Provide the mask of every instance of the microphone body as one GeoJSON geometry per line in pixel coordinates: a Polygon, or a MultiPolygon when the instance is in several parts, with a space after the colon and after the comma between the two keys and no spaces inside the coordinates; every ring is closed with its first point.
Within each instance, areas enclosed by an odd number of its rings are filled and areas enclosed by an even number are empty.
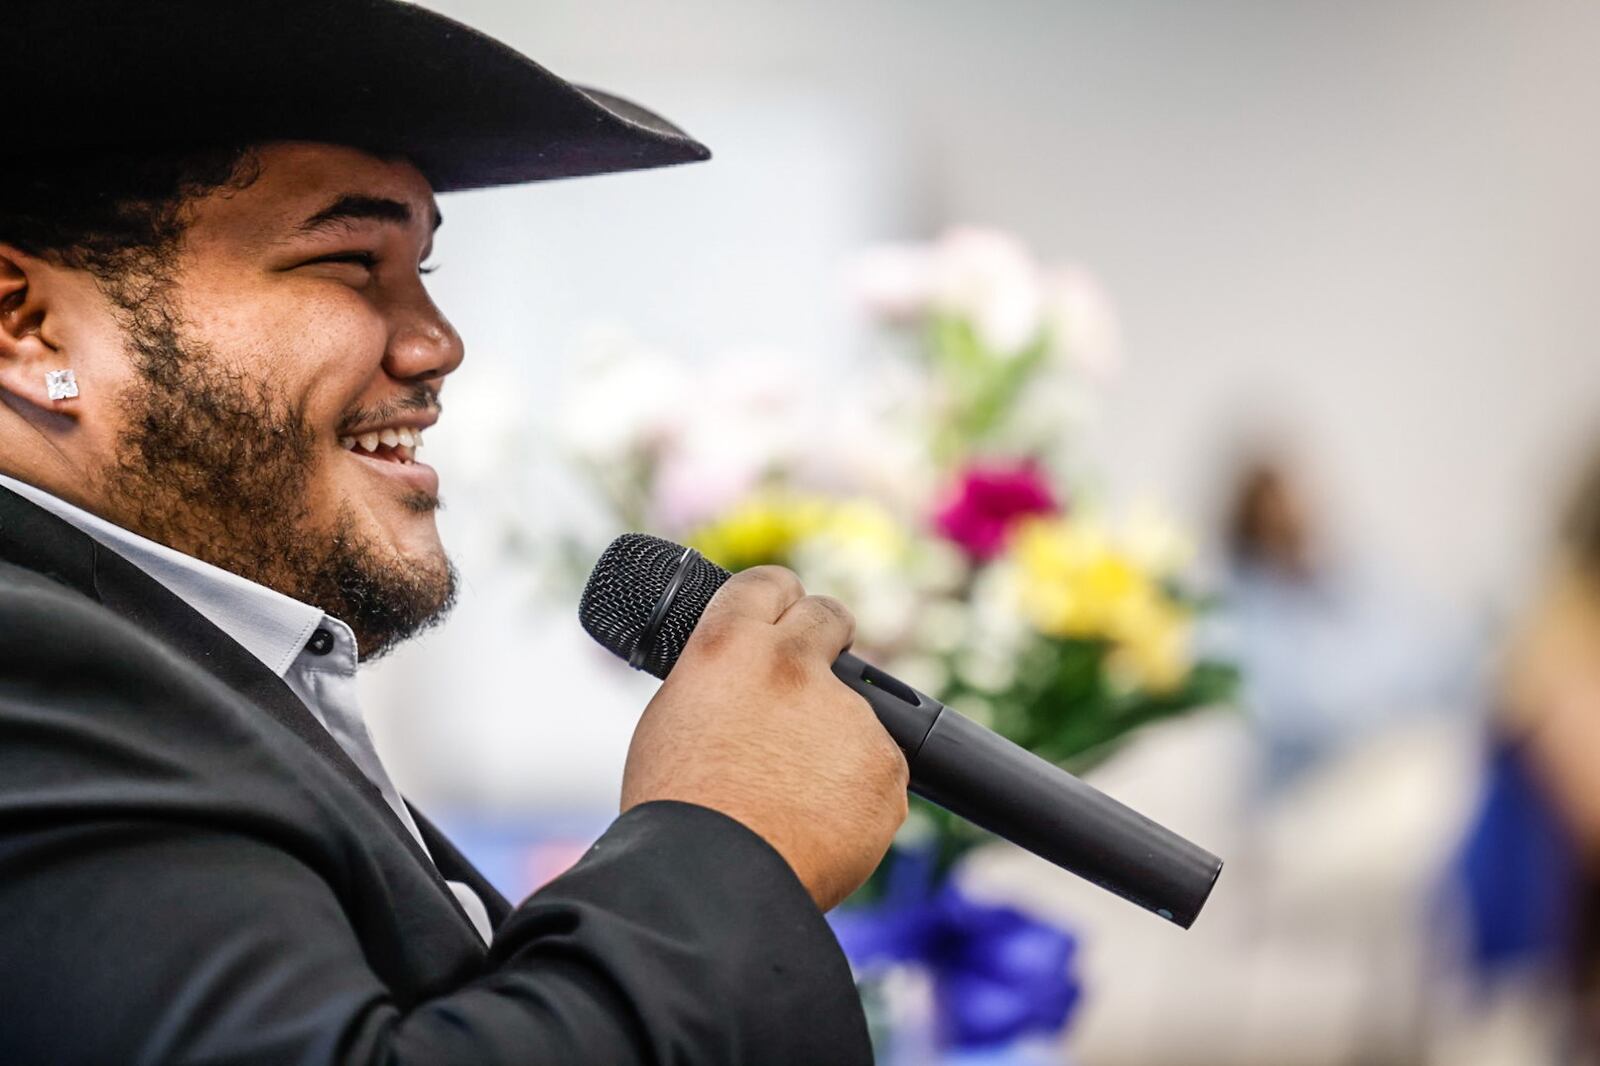
{"type": "Polygon", "coordinates": [[[846,652],[833,663],[834,675],[867,699],[877,717],[907,756],[911,792],[1186,929],[1194,922],[1221,871],[1222,860],[1092,787],[1058,767],[846,652]]]}
{"type": "MultiPolygon", "coordinates": [[[[833,664],[834,675],[864,698],[908,759],[911,791],[965,819],[1186,929],[1192,925],[1223,867],[1219,858],[1104,794],[1070,774],[846,651],[833,664]]],[[[645,534],[624,534],[606,550],[592,572],[580,606],[580,620],[592,637],[634,666],[663,679],[671,669],[710,598],[730,575],[692,550],[645,534]]]]}

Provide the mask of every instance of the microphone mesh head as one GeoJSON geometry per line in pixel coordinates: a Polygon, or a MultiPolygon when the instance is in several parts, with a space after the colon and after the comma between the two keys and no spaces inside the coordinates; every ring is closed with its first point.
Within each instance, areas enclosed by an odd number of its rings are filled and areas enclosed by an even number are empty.
{"type": "MultiPolygon", "coordinates": [[[[630,533],[617,537],[603,553],[592,570],[580,601],[579,618],[584,629],[603,647],[626,660],[632,656],[686,549],[681,545],[648,534],[630,533]]],[[[676,662],[710,598],[731,575],[726,570],[697,555],[690,559],[688,570],[645,655],[641,669],[663,680],[676,662]]]]}

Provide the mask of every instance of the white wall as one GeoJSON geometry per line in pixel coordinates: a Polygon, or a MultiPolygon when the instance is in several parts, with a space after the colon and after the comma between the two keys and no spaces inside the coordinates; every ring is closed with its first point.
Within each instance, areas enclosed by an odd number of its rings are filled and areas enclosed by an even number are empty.
{"type": "MultiPolygon", "coordinates": [[[[690,356],[739,342],[767,341],[845,366],[854,334],[831,272],[841,254],[872,237],[925,235],[947,220],[1011,226],[1048,254],[1073,256],[1097,269],[1118,299],[1126,322],[1128,367],[1108,393],[1095,444],[1115,485],[1159,494],[1203,521],[1229,444],[1269,410],[1303,436],[1326,470],[1351,538],[1471,609],[1498,598],[1540,538],[1556,461],[1600,411],[1600,363],[1589,350],[1600,323],[1591,189],[1600,187],[1600,79],[1594,74],[1600,7],[1547,0],[1504,2],[933,2],[826,3],[449,0],[432,6],[500,36],[563,75],[645,101],[708,141],[718,158],[699,167],[447,197],[434,290],[469,340],[468,376],[520,390],[531,425],[548,419],[556,367],[584,321],[622,322],[690,356]]],[[[569,614],[532,621],[495,597],[498,578],[464,554],[468,594],[453,626],[382,665],[373,680],[380,730],[404,781],[446,803],[595,805],[611,802],[631,715],[648,689],[592,691],[589,673],[574,681],[569,614]]],[[[452,459],[473,429],[460,403],[434,433],[448,498],[452,459]]],[[[445,518],[457,544],[473,540],[472,515],[454,509],[445,518]]]]}

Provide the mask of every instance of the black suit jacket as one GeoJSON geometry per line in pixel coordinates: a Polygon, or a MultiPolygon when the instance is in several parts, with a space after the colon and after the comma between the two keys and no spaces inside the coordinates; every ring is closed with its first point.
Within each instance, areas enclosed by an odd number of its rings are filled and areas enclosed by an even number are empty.
{"type": "Polygon", "coordinates": [[[861,1008],[838,944],[791,869],[762,839],[732,819],[693,804],[649,803],[624,814],[572,870],[513,909],[424,818],[419,820],[438,866],[428,860],[376,790],[277,675],[137,567],[53,515],[0,488],[0,1063],[111,1066],[163,1063],[622,1066],[645,1063],[846,1066],[871,1060],[861,1008]],[[478,890],[497,928],[487,951],[439,873],[478,890]]]}

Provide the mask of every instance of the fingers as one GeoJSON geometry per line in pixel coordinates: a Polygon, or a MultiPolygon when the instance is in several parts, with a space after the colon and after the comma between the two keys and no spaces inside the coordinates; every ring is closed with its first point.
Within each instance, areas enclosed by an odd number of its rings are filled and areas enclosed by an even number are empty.
{"type": "Polygon", "coordinates": [[[855,620],[853,614],[839,601],[829,596],[804,596],[791,604],[777,623],[780,628],[786,630],[797,643],[824,656],[829,663],[853,643],[855,632],[855,620]]]}
{"type": "Polygon", "coordinates": [[[765,565],[743,570],[730,577],[714,595],[701,616],[704,621],[720,615],[747,618],[774,625],[790,607],[805,596],[804,588],[794,573],[784,567],[765,565]]]}
{"type": "Polygon", "coordinates": [[[831,663],[855,638],[855,618],[839,600],[824,596],[808,596],[796,575],[786,568],[768,565],[750,568],[731,576],[710,600],[695,631],[697,641],[703,646],[720,644],[734,618],[755,621],[781,628],[793,650],[806,657],[819,656],[831,663]]]}

